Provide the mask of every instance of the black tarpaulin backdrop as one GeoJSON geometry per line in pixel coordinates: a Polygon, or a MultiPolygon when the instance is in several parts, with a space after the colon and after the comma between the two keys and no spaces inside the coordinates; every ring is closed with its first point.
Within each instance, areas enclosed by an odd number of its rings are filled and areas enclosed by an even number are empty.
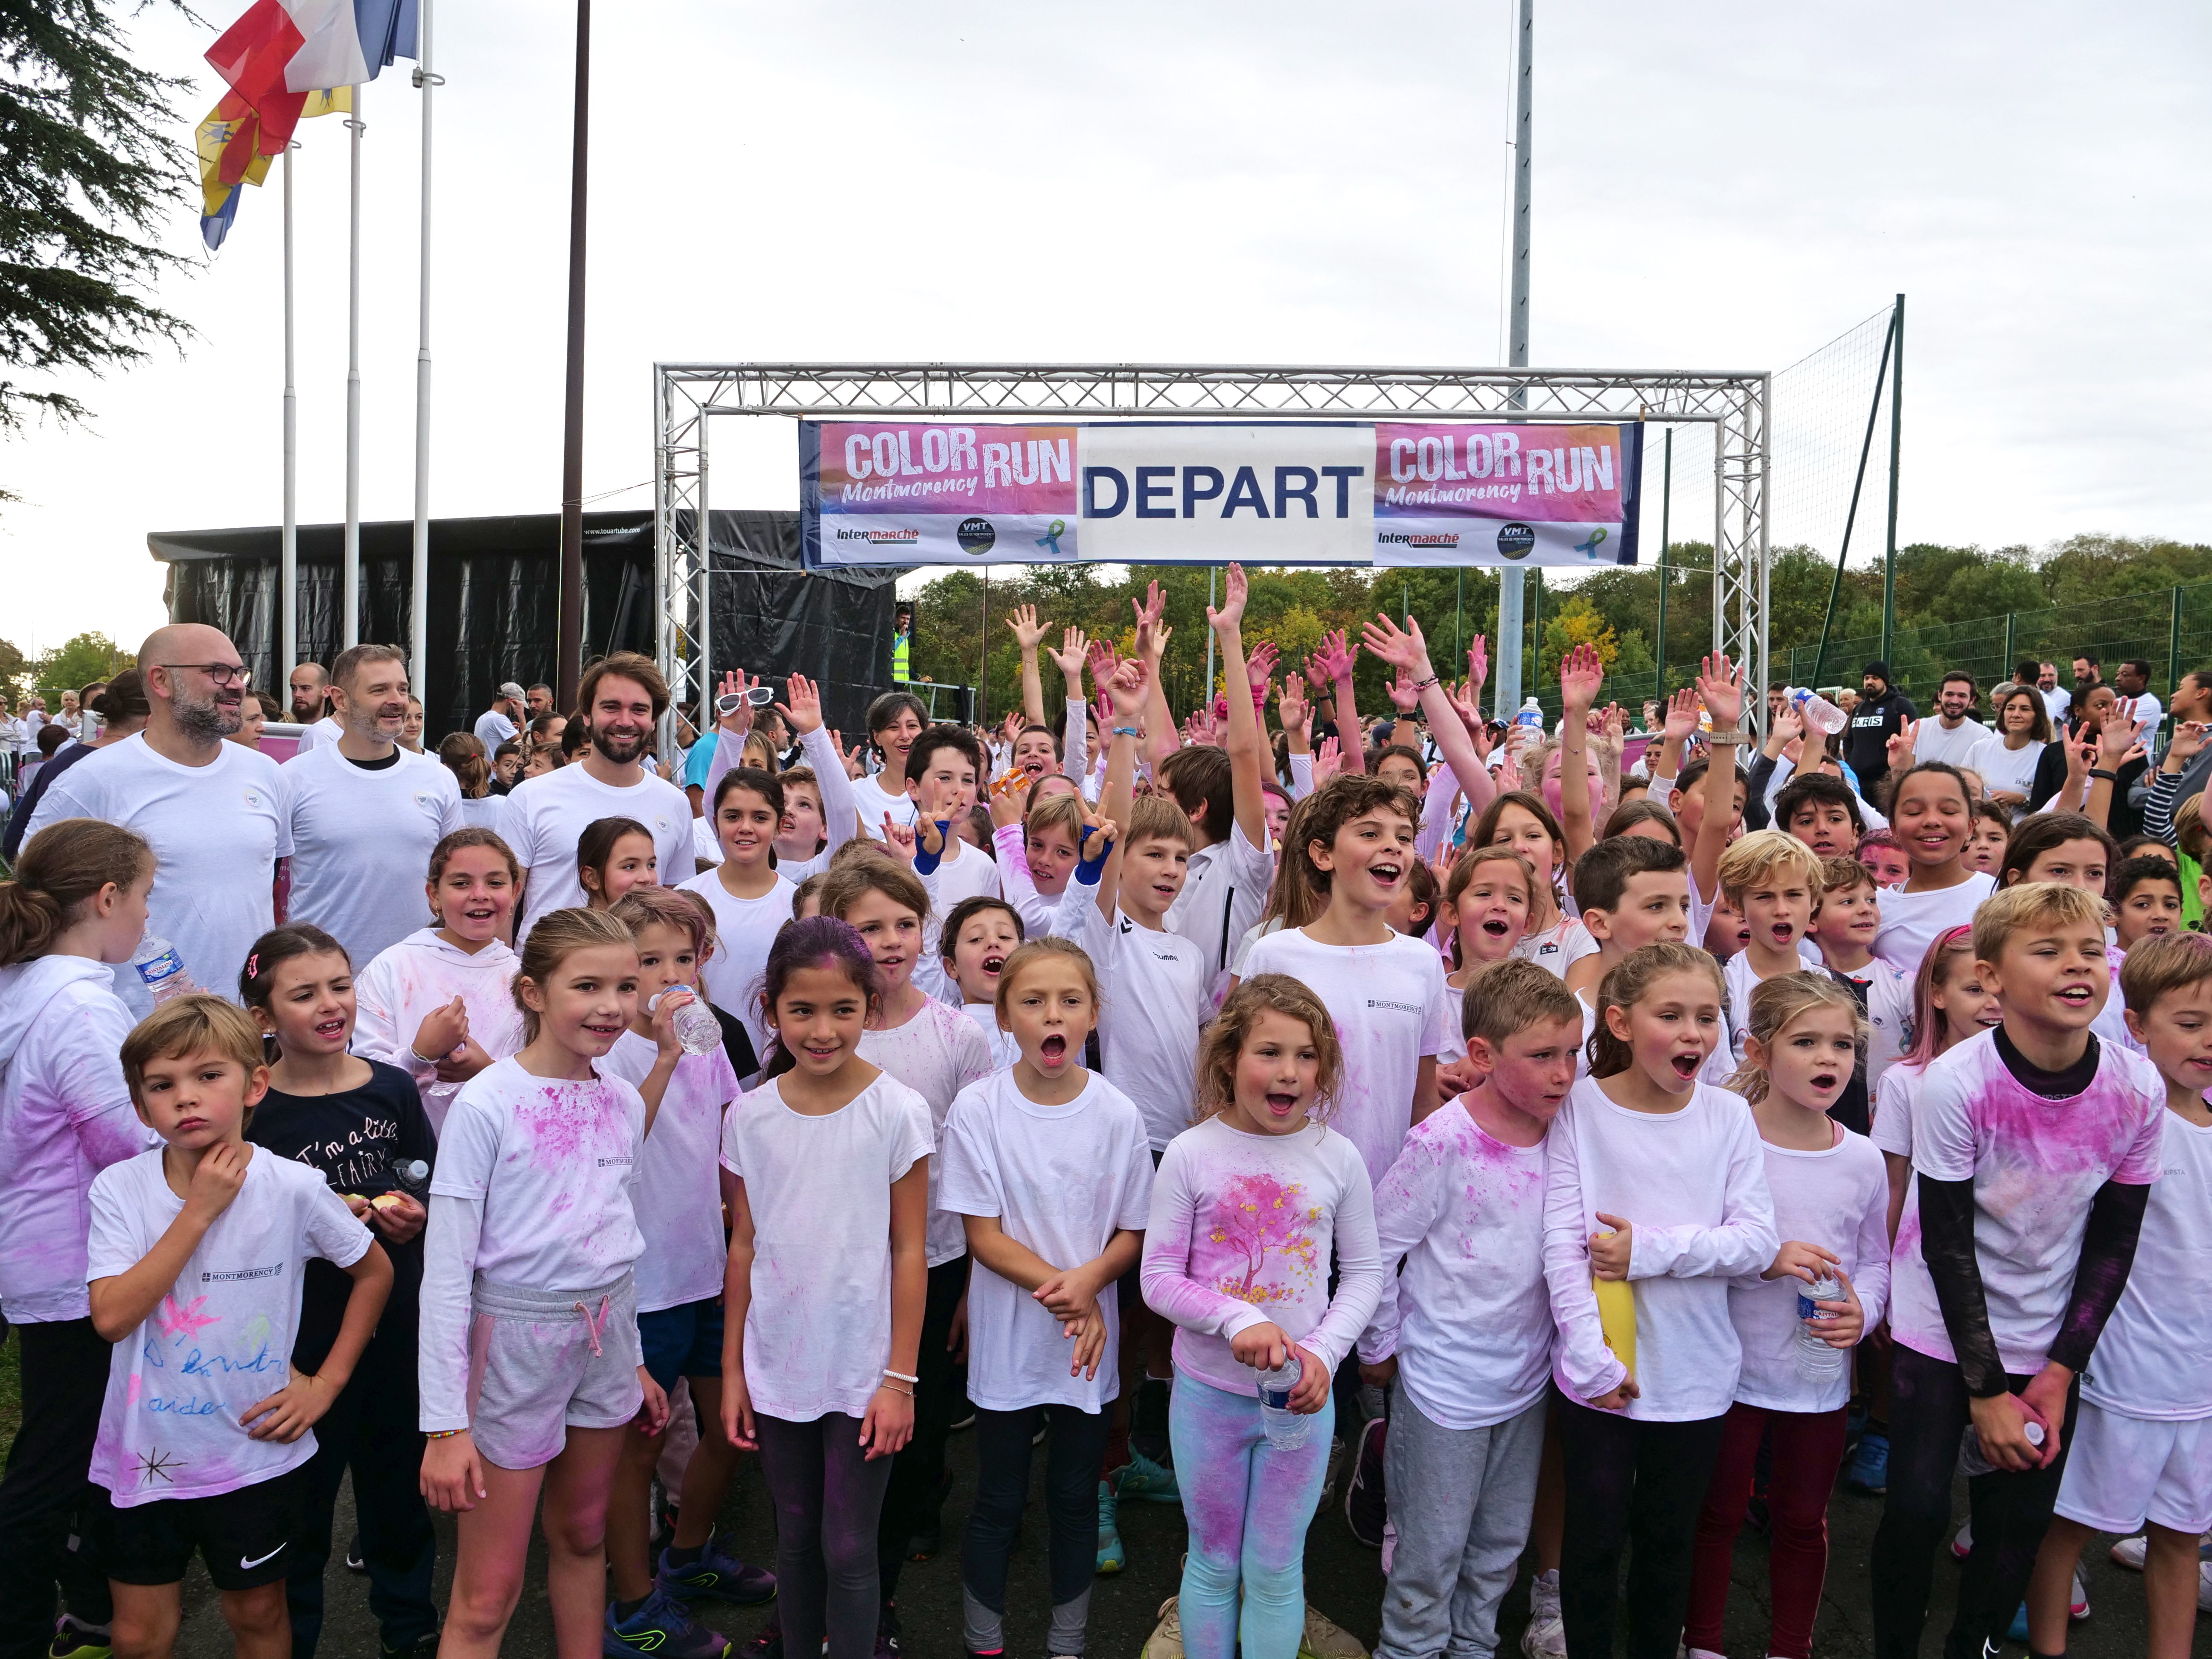
{"type": "MultiPolygon", "coordinates": [[[[717,509],[711,513],[712,672],[737,668],[776,678],[797,671],[820,682],[829,724],[859,733],[867,701],[890,681],[895,571],[872,568],[808,572],[801,568],[797,513],[717,509]]],[[[559,516],[550,514],[431,520],[424,723],[428,747],[447,732],[469,729],[503,681],[554,683],[557,639],[559,516]]],[[[283,683],[291,665],[278,665],[281,530],[265,527],[150,533],[152,556],[169,567],[164,593],[171,621],[209,623],[231,636],[259,686],[286,700],[283,683]]],[[[652,514],[612,511],[584,514],[585,659],[618,649],[653,653],[652,514]]],[[[360,638],[407,647],[413,525],[406,520],[362,524],[360,638]]],[[[338,650],[343,526],[325,523],[297,527],[298,645],[300,659],[329,664],[338,650]]]]}

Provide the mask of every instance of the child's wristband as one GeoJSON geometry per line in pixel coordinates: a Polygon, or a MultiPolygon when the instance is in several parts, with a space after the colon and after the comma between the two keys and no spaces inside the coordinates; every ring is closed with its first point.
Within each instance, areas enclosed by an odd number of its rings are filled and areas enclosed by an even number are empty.
{"type": "Polygon", "coordinates": [[[883,1376],[912,1384],[918,1384],[919,1379],[918,1375],[901,1373],[886,1367],[881,1373],[883,1376]]]}
{"type": "Polygon", "coordinates": [[[432,1439],[452,1437],[465,1431],[465,1430],[455,1430],[426,1432],[426,1438],[432,1439]]]}

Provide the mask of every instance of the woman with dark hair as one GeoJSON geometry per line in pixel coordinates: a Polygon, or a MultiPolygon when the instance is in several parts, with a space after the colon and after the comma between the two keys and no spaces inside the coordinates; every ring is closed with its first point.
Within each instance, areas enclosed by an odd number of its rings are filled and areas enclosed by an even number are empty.
{"type": "Polygon", "coordinates": [[[94,750],[117,743],[142,729],[151,712],[140,672],[135,668],[123,672],[90,699],[87,707],[103,724],[98,737],[67,744],[42,763],[9,816],[4,832],[0,834],[0,854],[13,863],[39,802],[55,779],[94,750]]]}

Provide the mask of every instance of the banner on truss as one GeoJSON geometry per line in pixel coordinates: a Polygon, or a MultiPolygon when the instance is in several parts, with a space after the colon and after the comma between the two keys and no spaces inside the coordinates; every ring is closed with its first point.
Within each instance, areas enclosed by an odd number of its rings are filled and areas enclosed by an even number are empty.
{"type": "Polygon", "coordinates": [[[1636,561],[1643,428],[1639,424],[1096,422],[1052,424],[808,421],[800,424],[804,552],[809,566],[1111,562],[1430,566],[1633,564],[1636,561]]]}

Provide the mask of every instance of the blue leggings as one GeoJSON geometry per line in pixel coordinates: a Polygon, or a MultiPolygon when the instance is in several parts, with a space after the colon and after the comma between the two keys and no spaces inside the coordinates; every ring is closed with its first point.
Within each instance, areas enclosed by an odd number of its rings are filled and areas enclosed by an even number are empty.
{"type": "Polygon", "coordinates": [[[1243,1659],[1295,1659],[1304,1632],[1303,1552],[1326,1474],[1334,1407],[1325,1402],[1304,1447],[1294,1452],[1274,1451],[1266,1440],[1256,1393],[1227,1393],[1177,1371],[1170,1408],[1170,1437],[1188,1529],[1188,1549],[1177,1608],[1188,1659],[1232,1659],[1241,1645],[1243,1659]]]}

